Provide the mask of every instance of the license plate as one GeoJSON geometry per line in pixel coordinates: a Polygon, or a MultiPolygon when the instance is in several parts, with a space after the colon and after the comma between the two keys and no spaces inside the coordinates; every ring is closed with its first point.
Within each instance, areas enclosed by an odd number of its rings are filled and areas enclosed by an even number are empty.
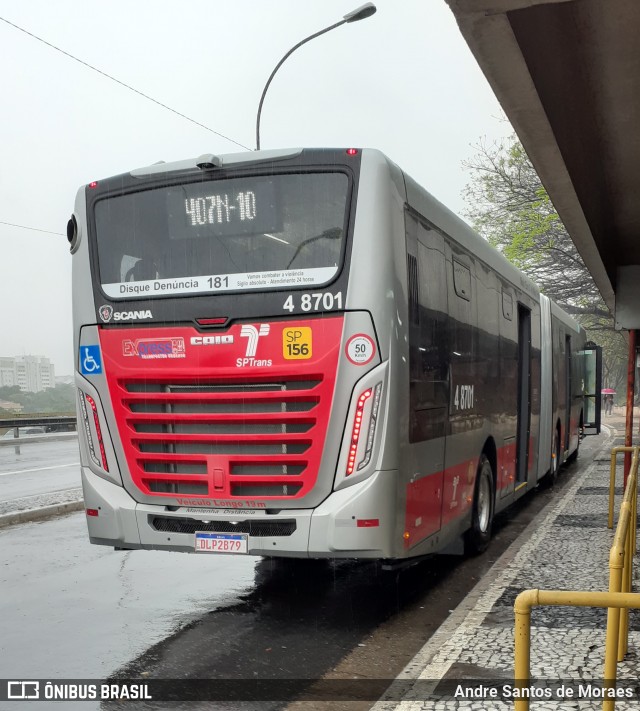
{"type": "Polygon", "coordinates": [[[248,554],[248,534],[232,534],[209,532],[195,532],[195,551],[209,553],[225,553],[248,554]]]}

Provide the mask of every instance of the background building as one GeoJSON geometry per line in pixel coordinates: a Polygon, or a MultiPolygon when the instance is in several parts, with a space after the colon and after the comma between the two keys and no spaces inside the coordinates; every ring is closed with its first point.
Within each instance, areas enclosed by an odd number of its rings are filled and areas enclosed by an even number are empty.
{"type": "Polygon", "coordinates": [[[29,356],[0,357],[0,387],[19,386],[22,392],[38,392],[55,387],[55,372],[54,365],[45,357],[27,355],[29,356]]]}

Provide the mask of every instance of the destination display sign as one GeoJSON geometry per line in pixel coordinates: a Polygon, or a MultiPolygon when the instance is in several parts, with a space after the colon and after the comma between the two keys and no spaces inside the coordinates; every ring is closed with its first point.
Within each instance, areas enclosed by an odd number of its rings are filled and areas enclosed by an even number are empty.
{"type": "Polygon", "coordinates": [[[169,221],[169,234],[171,239],[188,239],[198,236],[207,237],[214,236],[233,236],[277,232],[282,228],[282,219],[278,209],[273,180],[262,178],[253,179],[187,184],[171,191],[167,195],[169,221]]]}
{"type": "Polygon", "coordinates": [[[276,289],[288,287],[317,285],[326,283],[334,277],[338,270],[338,266],[303,269],[204,276],[181,279],[161,279],[103,284],[102,289],[109,298],[126,298],[163,296],[202,293],[218,293],[256,289],[276,289]]]}
{"type": "Polygon", "coordinates": [[[338,275],[344,258],[349,180],[343,172],[320,172],[316,173],[251,175],[194,181],[104,196],[93,206],[97,244],[97,262],[103,294],[110,299],[121,300],[233,292],[303,288],[325,285],[338,275]]]}

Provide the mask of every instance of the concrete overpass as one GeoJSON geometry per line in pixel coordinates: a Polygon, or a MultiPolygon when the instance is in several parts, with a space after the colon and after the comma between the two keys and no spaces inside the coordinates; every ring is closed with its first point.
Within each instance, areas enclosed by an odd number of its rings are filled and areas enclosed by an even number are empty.
{"type": "Polygon", "coordinates": [[[640,0],[448,0],[463,35],[522,142],[569,233],[621,329],[640,329],[640,0]]]}

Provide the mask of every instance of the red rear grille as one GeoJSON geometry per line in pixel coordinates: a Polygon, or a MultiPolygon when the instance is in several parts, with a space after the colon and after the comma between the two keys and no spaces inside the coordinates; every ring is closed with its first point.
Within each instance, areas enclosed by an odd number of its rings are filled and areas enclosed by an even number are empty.
{"type": "MultiPolygon", "coordinates": [[[[312,490],[317,480],[333,399],[337,366],[341,351],[343,316],[329,316],[321,318],[287,319],[253,324],[233,323],[224,333],[225,339],[206,341],[200,332],[190,327],[128,327],[99,329],[102,356],[117,427],[126,461],[122,463],[125,485],[155,498],[203,497],[203,503],[224,508],[237,502],[228,499],[258,497],[262,499],[303,498],[312,490]],[[298,351],[288,347],[293,339],[299,344],[298,351]]],[[[247,505],[265,506],[262,502],[247,501],[247,505]]]]}
{"type": "Polygon", "coordinates": [[[320,403],[332,395],[321,376],[305,376],[305,380],[283,379],[271,383],[259,378],[253,382],[245,377],[240,381],[182,381],[171,383],[129,379],[118,381],[120,400],[123,408],[132,477],[143,492],[153,494],[184,494],[221,497],[230,496],[260,496],[289,497],[304,494],[314,483],[320,458],[326,425],[322,420],[320,403]]]}

